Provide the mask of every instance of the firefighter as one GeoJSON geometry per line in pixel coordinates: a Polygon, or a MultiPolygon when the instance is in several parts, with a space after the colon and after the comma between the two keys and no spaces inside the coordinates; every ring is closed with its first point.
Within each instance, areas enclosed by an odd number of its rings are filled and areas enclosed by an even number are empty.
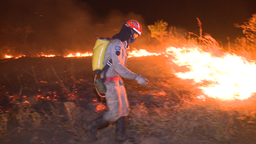
{"type": "Polygon", "coordinates": [[[103,63],[105,66],[112,58],[112,62],[105,74],[101,74],[102,79],[105,75],[105,79],[104,83],[107,89],[105,94],[108,111],[94,120],[88,124],[84,124],[84,127],[87,133],[92,140],[97,140],[97,129],[111,122],[115,122],[116,130],[116,141],[121,142],[128,140],[129,138],[125,133],[126,118],[129,113],[129,105],[127,97],[126,89],[125,89],[123,81],[121,77],[129,79],[135,79],[139,85],[147,85],[148,80],[140,75],[135,73],[131,71],[126,67],[126,63],[128,55],[126,50],[129,49],[129,44],[134,42],[137,37],[141,35],[142,29],[141,25],[138,21],[134,20],[130,20],[125,22],[122,27],[119,33],[118,33],[111,38],[113,38],[108,45],[105,53],[105,57],[103,63]]]}

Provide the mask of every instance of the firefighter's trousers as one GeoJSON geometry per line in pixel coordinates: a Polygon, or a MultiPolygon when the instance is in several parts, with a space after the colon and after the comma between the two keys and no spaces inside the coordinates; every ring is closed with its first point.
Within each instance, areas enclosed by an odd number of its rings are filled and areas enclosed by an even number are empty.
{"type": "Polygon", "coordinates": [[[118,80],[120,81],[111,81],[105,82],[106,88],[107,90],[105,95],[108,109],[108,111],[104,113],[104,119],[110,122],[113,122],[117,120],[121,117],[123,116],[127,116],[129,113],[129,105],[127,97],[127,94],[122,80],[118,80]]]}

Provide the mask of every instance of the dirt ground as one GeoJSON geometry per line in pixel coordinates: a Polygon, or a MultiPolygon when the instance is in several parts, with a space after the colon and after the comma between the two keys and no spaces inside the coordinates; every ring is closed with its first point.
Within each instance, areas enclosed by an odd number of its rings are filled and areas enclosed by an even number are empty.
{"type": "MultiPolygon", "coordinates": [[[[116,144],[115,139],[115,125],[112,124],[98,131],[99,140],[91,143],[82,128],[82,124],[90,121],[99,116],[107,110],[104,100],[98,97],[94,89],[93,80],[94,75],[91,69],[91,58],[72,58],[68,59],[57,57],[55,58],[25,58],[9,60],[1,60],[0,68],[1,80],[1,97],[0,102],[3,113],[10,113],[10,118],[7,126],[7,130],[0,134],[0,144],[84,144],[88,143],[93,144],[116,144]],[[12,116],[11,113],[16,113],[25,101],[29,102],[27,107],[31,107],[36,112],[40,114],[40,118],[36,120],[28,120],[20,118],[19,121],[12,116]]],[[[128,59],[128,67],[133,71],[144,76],[150,80],[148,86],[140,86],[133,80],[124,79],[129,101],[131,108],[143,104],[149,109],[160,107],[163,103],[167,101],[174,105],[179,103],[186,99],[190,99],[190,97],[177,95],[172,90],[172,86],[182,87],[186,87],[172,72],[173,65],[167,60],[162,57],[149,57],[145,58],[132,58],[128,59]]],[[[127,128],[127,135],[134,137],[134,143],[139,144],[149,137],[155,137],[159,139],[158,143],[168,143],[161,135],[156,134],[134,135],[136,130],[130,124],[131,117],[129,117],[127,128]]],[[[211,139],[195,136],[194,138],[178,140],[176,144],[215,144],[219,143],[211,139]]],[[[231,143],[252,143],[252,140],[245,141],[238,138],[237,141],[231,143]]],[[[22,116],[26,115],[25,111],[22,116]]],[[[35,118],[31,115],[29,116],[35,118]]]]}

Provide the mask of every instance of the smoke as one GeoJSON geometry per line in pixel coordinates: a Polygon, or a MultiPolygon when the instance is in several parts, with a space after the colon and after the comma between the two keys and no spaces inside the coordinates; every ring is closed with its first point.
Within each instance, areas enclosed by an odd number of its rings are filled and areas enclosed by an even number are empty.
{"type": "Polygon", "coordinates": [[[1,20],[0,28],[1,26],[0,36],[1,40],[0,45],[0,49],[1,53],[16,54],[25,54],[33,56],[41,52],[46,53],[53,53],[62,55],[67,53],[80,51],[81,52],[92,51],[96,39],[94,35],[95,33],[100,37],[111,37],[115,34],[118,33],[121,28],[123,23],[130,19],[136,19],[143,25],[143,32],[136,42],[132,44],[132,47],[145,47],[149,33],[147,27],[144,23],[144,19],[139,15],[132,12],[125,14],[116,10],[111,11],[107,16],[103,17],[94,14],[95,12],[85,2],[70,0],[27,0],[21,1],[11,0],[1,1],[0,22],[1,20]]]}

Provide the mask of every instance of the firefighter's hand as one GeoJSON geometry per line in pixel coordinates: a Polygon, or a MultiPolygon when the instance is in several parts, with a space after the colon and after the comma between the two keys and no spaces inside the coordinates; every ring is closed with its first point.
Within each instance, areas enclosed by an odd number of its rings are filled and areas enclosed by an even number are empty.
{"type": "Polygon", "coordinates": [[[147,85],[148,81],[148,80],[140,75],[139,74],[136,78],[135,76],[135,80],[136,80],[138,84],[143,85],[147,85]]]}

